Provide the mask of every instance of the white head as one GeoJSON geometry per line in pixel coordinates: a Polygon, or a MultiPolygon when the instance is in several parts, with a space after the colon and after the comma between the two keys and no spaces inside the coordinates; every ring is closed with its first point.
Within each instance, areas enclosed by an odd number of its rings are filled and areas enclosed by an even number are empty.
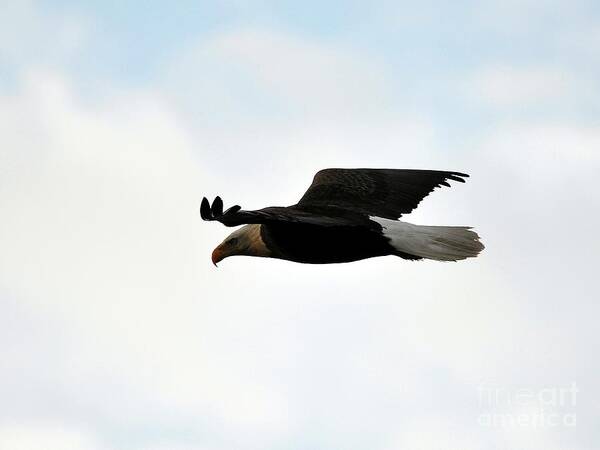
{"type": "Polygon", "coordinates": [[[263,241],[261,235],[261,224],[248,224],[238,229],[229,235],[220,245],[216,247],[212,253],[212,260],[215,265],[226,257],[238,255],[255,256],[268,257],[271,253],[263,241]]]}

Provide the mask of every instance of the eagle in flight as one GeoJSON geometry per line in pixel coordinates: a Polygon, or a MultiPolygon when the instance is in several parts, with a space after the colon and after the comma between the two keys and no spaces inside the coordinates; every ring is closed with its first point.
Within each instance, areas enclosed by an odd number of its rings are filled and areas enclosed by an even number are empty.
{"type": "Polygon", "coordinates": [[[439,186],[450,186],[448,180],[464,182],[468,174],[444,171],[398,169],[324,169],[316,174],[311,185],[296,205],[285,207],[271,207],[250,211],[243,210],[237,205],[223,211],[223,201],[217,195],[211,206],[206,198],[201,201],[200,213],[203,220],[220,222],[229,227],[245,225],[229,235],[212,253],[212,260],[215,265],[226,257],[240,255],[276,258],[302,263],[320,264],[350,262],[373,257],[393,255],[410,260],[427,259],[441,261],[455,261],[477,256],[484,248],[477,234],[468,227],[456,226],[431,226],[415,225],[398,219],[416,208],[423,198],[439,186]]]}

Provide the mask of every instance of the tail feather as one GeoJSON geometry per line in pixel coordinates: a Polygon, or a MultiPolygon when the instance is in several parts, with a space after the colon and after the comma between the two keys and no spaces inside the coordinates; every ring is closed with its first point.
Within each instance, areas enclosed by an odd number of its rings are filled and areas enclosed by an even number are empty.
{"type": "Polygon", "coordinates": [[[399,252],[433,260],[444,261],[457,261],[476,256],[484,249],[484,245],[480,242],[478,234],[469,227],[453,226],[428,226],[418,225],[376,217],[370,217],[382,226],[384,235],[390,240],[390,244],[399,252]]]}

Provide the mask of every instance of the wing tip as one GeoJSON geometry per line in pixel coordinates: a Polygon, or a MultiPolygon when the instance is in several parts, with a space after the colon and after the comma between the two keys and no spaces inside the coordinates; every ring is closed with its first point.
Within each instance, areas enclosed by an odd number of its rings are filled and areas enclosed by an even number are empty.
{"type": "Polygon", "coordinates": [[[205,220],[210,220],[210,205],[208,200],[205,196],[203,198],[200,205],[200,214],[202,219],[205,220]]]}
{"type": "Polygon", "coordinates": [[[222,215],[223,213],[223,200],[219,197],[221,196],[216,196],[211,206],[211,213],[213,217],[218,217],[222,215]]]}
{"type": "MultiPolygon", "coordinates": [[[[465,178],[469,178],[470,177],[468,174],[460,172],[447,172],[446,176],[446,180],[447,179],[459,182],[464,183],[466,182],[465,178]]],[[[446,184],[444,185],[448,186],[450,185],[446,184]]]]}
{"type": "Polygon", "coordinates": [[[234,205],[223,212],[223,202],[220,196],[216,196],[212,203],[204,196],[200,205],[200,214],[202,219],[206,221],[217,221],[227,226],[234,226],[238,223],[233,224],[236,220],[237,213],[242,210],[241,205],[234,205]]]}

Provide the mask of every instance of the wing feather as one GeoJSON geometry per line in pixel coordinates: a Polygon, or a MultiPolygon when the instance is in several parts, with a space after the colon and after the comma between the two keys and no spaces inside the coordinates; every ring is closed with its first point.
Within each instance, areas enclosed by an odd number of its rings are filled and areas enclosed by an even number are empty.
{"type": "Polygon", "coordinates": [[[460,172],[404,169],[323,169],[316,174],[311,185],[298,203],[298,207],[335,207],[370,215],[393,219],[397,219],[403,214],[409,213],[417,207],[421,200],[438,187],[449,186],[448,180],[464,182],[468,175],[460,172]]]}
{"type": "Polygon", "coordinates": [[[223,212],[223,203],[220,197],[217,196],[211,206],[206,198],[202,199],[200,210],[200,214],[203,220],[210,221],[217,221],[229,227],[232,227],[244,224],[265,224],[279,222],[297,223],[322,226],[339,226],[343,225],[352,226],[359,226],[361,217],[356,218],[354,214],[348,215],[328,214],[328,211],[323,212],[319,211],[311,211],[299,208],[291,207],[269,207],[258,210],[242,210],[239,205],[234,205],[223,212]]]}

